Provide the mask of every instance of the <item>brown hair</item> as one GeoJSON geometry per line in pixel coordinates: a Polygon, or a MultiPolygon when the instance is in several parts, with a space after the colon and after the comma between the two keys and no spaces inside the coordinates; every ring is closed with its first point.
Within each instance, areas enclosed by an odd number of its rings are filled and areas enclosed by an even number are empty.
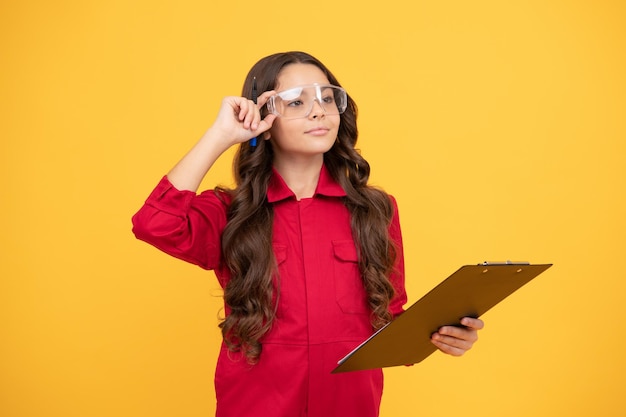
{"type": "MultiPolygon", "coordinates": [[[[255,149],[247,143],[241,144],[232,163],[237,187],[228,191],[232,197],[228,215],[228,222],[222,237],[222,248],[225,261],[231,272],[231,278],[224,290],[224,300],[230,311],[220,325],[225,342],[232,351],[242,350],[251,364],[257,361],[261,353],[260,338],[272,327],[280,290],[275,259],[272,248],[273,209],[266,199],[269,181],[272,173],[273,150],[270,141],[259,140],[255,149]]],[[[387,233],[393,214],[393,208],[389,196],[383,191],[368,185],[370,166],[355,148],[358,135],[357,124],[357,106],[349,95],[347,110],[341,115],[337,141],[324,156],[325,164],[330,174],[346,192],[344,203],[350,212],[352,233],[359,252],[359,265],[372,314],[372,325],[377,329],[392,319],[389,306],[394,290],[389,280],[396,256],[395,248],[387,233]]],[[[252,67],[243,86],[243,96],[252,98],[252,79],[256,78],[258,92],[274,89],[280,72],[285,66],[296,63],[312,64],[319,68],[333,85],[341,85],[332,73],[316,58],[304,52],[285,52],[264,57],[252,67]]]]}

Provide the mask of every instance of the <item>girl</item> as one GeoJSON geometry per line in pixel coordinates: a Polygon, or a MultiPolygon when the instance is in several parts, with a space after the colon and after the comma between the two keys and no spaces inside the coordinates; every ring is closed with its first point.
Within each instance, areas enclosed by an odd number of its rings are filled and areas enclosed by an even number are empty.
{"type": "MultiPolygon", "coordinates": [[[[250,71],[243,86],[243,97],[226,97],[213,125],[183,159],[161,180],[133,220],[135,236],[174,256],[214,271],[224,291],[225,317],[220,326],[224,337],[215,375],[218,416],[339,416],[377,417],[384,383],[381,369],[331,374],[336,362],[380,327],[401,313],[406,300],[402,242],[396,201],[389,195],[367,184],[370,169],[366,160],[355,150],[357,106],[328,69],[317,59],[303,52],[277,53],[260,60],[250,71]],[[239,147],[234,160],[235,190],[217,188],[197,195],[195,190],[218,157],[236,143],[239,147]],[[256,87],[261,93],[256,101],[256,87]]],[[[483,323],[479,319],[463,318],[463,327],[445,326],[433,335],[433,343],[444,352],[459,356],[472,346],[483,323]]]]}

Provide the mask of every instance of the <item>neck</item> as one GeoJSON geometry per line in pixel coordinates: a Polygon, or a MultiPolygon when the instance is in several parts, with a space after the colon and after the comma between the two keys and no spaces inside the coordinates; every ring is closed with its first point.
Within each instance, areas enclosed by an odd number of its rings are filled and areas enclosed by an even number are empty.
{"type": "Polygon", "coordinates": [[[293,160],[275,159],[273,164],[275,169],[281,176],[289,188],[293,191],[298,201],[304,198],[309,198],[314,195],[319,179],[320,172],[323,162],[323,154],[315,158],[310,158],[306,160],[293,160]]]}

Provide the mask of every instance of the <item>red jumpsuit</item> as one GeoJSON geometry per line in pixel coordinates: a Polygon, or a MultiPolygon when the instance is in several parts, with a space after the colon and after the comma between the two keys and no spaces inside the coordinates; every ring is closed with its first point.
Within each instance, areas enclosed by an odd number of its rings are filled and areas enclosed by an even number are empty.
{"type": "MultiPolygon", "coordinates": [[[[383,375],[381,369],[335,374],[330,373],[340,359],[373,333],[365,292],[357,264],[357,251],[352,237],[349,212],[341,201],[345,193],[323,166],[314,196],[298,201],[277,172],[273,173],[267,196],[274,209],[273,246],[280,277],[280,294],[276,318],[271,329],[262,339],[262,353],[257,365],[251,365],[238,353],[228,352],[223,343],[218,360],[215,378],[218,417],[266,416],[271,417],[334,417],[374,417],[378,415],[383,386],[383,375]]],[[[220,239],[226,222],[227,205],[210,190],[198,195],[193,192],[176,190],[165,176],[133,219],[135,235],[169,254],[215,272],[222,287],[229,281],[229,272],[223,264],[220,239]]],[[[398,246],[397,264],[391,281],[397,291],[390,308],[394,315],[400,314],[406,299],[401,235],[396,203],[392,197],[395,212],[389,233],[398,246]]]]}

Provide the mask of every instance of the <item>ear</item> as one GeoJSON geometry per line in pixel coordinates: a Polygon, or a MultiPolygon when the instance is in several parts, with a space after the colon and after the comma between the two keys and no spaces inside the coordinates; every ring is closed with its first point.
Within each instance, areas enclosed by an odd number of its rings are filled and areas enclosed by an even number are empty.
{"type": "Polygon", "coordinates": [[[267,131],[262,134],[262,136],[263,140],[267,140],[271,139],[271,133],[270,135],[269,131],[267,131]]]}

